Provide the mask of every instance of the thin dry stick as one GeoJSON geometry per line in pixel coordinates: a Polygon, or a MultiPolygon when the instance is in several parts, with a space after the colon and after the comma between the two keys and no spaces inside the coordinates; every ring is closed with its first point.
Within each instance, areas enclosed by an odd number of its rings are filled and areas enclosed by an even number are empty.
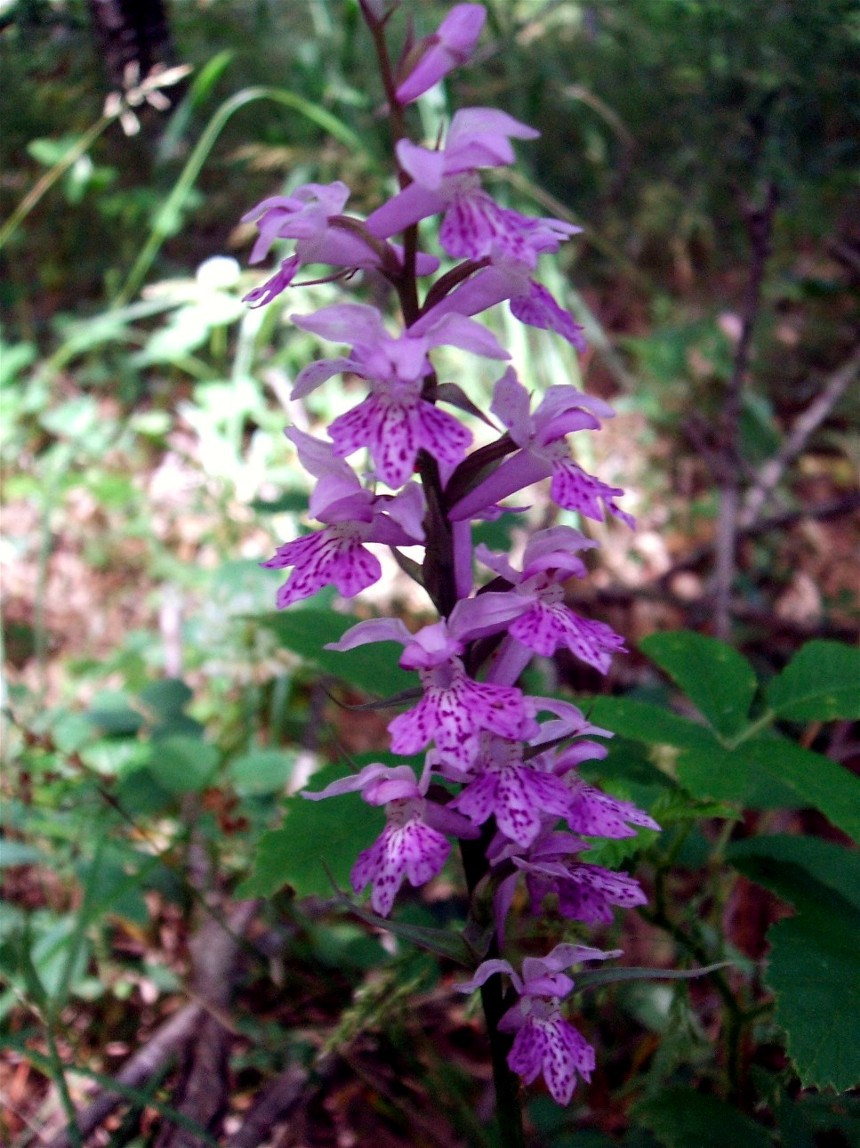
{"type": "MultiPolygon", "coordinates": [[[[207,1006],[208,998],[215,996],[212,986],[230,984],[240,949],[236,938],[247,926],[258,902],[247,901],[236,904],[230,915],[226,929],[216,918],[208,918],[195,941],[196,949],[201,959],[195,981],[196,994],[201,1002],[187,1005],[157,1029],[149,1041],[130,1058],[116,1076],[117,1083],[122,1086],[140,1088],[159,1072],[171,1057],[197,1035],[211,1014],[207,1006]]],[[[106,1088],[98,1093],[88,1107],[78,1115],[76,1121],[81,1139],[86,1139],[124,1100],[123,1095],[106,1088]]],[[[63,1131],[50,1142],[49,1148],[70,1148],[71,1142],[68,1131],[63,1131]]]]}
{"type": "MultiPolygon", "coordinates": [[[[236,904],[229,915],[230,931],[225,931],[213,917],[207,918],[189,945],[194,965],[192,987],[195,997],[201,1001],[204,1011],[200,1022],[184,1043],[180,1079],[171,1101],[173,1107],[196,1124],[214,1134],[218,1132],[229,1102],[229,1056],[233,1026],[228,1018],[221,1019],[231,1003],[238,973],[241,949],[234,941],[233,934],[243,934],[259,905],[255,900],[236,904]]],[[[165,1123],[157,1141],[158,1148],[194,1148],[199,1142],[197,1135],[176,1124],[165,1123]]]]}
{"type": "Polygon", "coordinates": [[[791,462],[802,452],[810,437],[827,417],[860,372],[860,346],[857,346],[850,358],[829,376],[819,394],[795,421],[790,433],[775,456],[761,467],[752,486],[747,491],[739,520],[740,528],[747,528],[755,523],[791,462]]]}
{"type": "MultiPolygon", "coordinates": [[[[860,508],[860,492],[855,492],[808,506],[784,511],[739,527],[738,538],[756,537],[779,529],[783,529],[804,520],[826,521],[852,513],[860,508]]],[[[667,588],[678,574],[694,569],[713,555],[715,546],[713,541],[696,548],[671,566],[655,580],[658,587],[667,588]]]]}
{"type": "Polygon", "coordinates": [[[768,185],[763,207],[747,212],[747,226],[752,250],[749,276],[742,311],[742,326],[731,377],[728,384],[722,419],[722,461],[719,479],[720,499],[715,539],[715,563],[713,581],[714,613],[714,631],[716,636],[725,640],[731,636],[731,593],[735,572],[741,477],[738,442],[744,385],[750,358],[752,337],[760,306],[762,286],[766,264],[770,253],[773,222],[778,198],[776,185],[771,181],[768,185]]]}
{"type": "MultiPolygon", "coordinates": [[[[123,1087],[140,1088],[158,1073],[178,1048],[196,1028],[204,1012],[203,1007],[195,1003],[184,1007],[158,1028],[149,1041],[130,1058],[116,1076],[117,1083],[123,1087]]],[[[77,1124],[82,1138],[86,1139],[123,1101],[123,1095],[105,1088],[97,1093],[92,1102],[77,1116],[77,1124]]],[[[67,1131],[63,1131],[51,1140],[49,1148],[70,1148],[70,1139],[67,1131]]]]}

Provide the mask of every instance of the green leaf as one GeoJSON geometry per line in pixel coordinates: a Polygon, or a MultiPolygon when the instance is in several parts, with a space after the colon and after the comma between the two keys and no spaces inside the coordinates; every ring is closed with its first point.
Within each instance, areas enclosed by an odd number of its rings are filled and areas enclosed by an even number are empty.
{"type": "Polygon", "coordinates": [[[605,727],[622,736],[650,745],[666,745],[678,747],[711,746],[718,745],[711,731],[699,724],[652,703],[632,699],[600,696],[590,699],[578,699],[578,703],[591,722],[605,727]]]}
{"type": "Polygon", "coordinates": [[[669,1088],[635,1107],[635,1116],[668,1148],[738,1148],[772,1148],[773,1141],[768,1131],[716,1096],[684,1088],[669,1088]]]}
{"type": "Polygon", "coordinates": [[[674,970],[658,968],[636,967],[603,968],[584,972],[576,976],[576,989],[581,991],[591,988],[601,987],[607,984],[626,981],[645,981],[665,979],[674,980],[693,979],[729,966],[731,962],[725,961],[690,970],[674,970]]]}
{"type": "Polygon", "coordinates": [[[325,644],[337,642],[356,620],[330,611],[300,608],[261,616],[258,621],[275,632],[283,645],[326,673],[351,685],[363,692],[385,696],[392,695],[416,685],[416,676],[400,668],[397,663],[402,650],[398,643],[390,642],[377,643],[341,653],[324,649],[325,644]]]}
{"type": "Polygon", "coordinates": [[[793,721],[860,720],[860,649],[833,641],[816,640],[808,643],[795,655],[783,671],[770,684],[767,690],[768,703],[778,716],[793,721]]]}
{"type": "Polygon", "coordinates": [[[676,631],[654,634],[639,643],[642,651],[667,673],[721,736],[732,737],[740,733],[746,724],[750,706],[757,689],[757,679],[751,666],[745,658],[724,642],[689,631],[676,631]]]}
{"type": "Polygon", "coordinates": [[[340,896],[339,903],[351,913],[367,923],[383,929],[417,947],[454,961],[467,968],[471,968],[473,964],[473,955],[461,935],[450,930],[426,927],[381,917],[355,904],[347,896],[340,896]]]}
{"type": "Polygon", "coordinates": [[[855,1021],[860,1012],[860,979],[857,975],[857,954],[860,950],[860,855],[835,844],[815,838],[778,835],[733,843],[727,850],[727,859],[749,878],[794,904],[800,915],[772,925],[767,935],[771,947],[766,979],[776,996],[776,1021],[786,1030],[789,1051],[805,1086],[851,1088],[860,1078],[860,1028],[855,1021]]]}
{"type": "Polygon", "coordinates": [[[776,993],[775,1019],[787,1032],[789,1051],[804,1086],[833,1087],[841,1091],[854,1087],[860,1080],[860,981],[856,957],[860,951],[860,913],[840,898],[841,911],[836,909],[837,899],[833,896],[833,913],[804,912],[796,917],[780,921],[767,931],[771,949],[766,981],[776,993]]]}
{"type": "Polygon", "coordinates": [[[826,891],[835,892],[853,905],[860,914],[860,854],[835,843],[814,837],[783,835],[770,835],[755,837],[730,843],[725,852],[726,859],[748,878],[762,885],[794,905],[799,911],[820,909],[826,891]]]}
{"type": "Polygon", "coordinates": [[[181,713],[192,697],[192,692],[185,682],[178,678],[167,678],[150,683],[140,692],[139,699],[146,710],[151,712],[163,722],[172,718],[181,713]]]}
{"type": "Polygon", "coordinates": [[[200,791],[208,785],[218,765],[219,755],[215,747],[192,737],[170,736],[153,743],[150,756],[146,763],[148,772],[162,788],[174,794],[200,791]]]}
{"type": "Polygon", "coordinates": [[[746,744],[731,752],[717,745],[701,748],[686,749],[679,755],[676,765],[677,779],[690,793],[698,798],[734,802],[753,809],[796,808],[798,804],[797,796],[793,789],[756,766],[745,754],[746,744]]]}
{"type": "Polygon", "coordinates": [[[860,842],[860,780],[846,769],[830,759],[787,740],[778,738],[766,739],[762,738],[743,743],[743,753],[752,765],[765,771],[772,777],[790,787],[802,804],[815,808],[856,841],[860,842]]]}
{"type": "Polygon", "coordinates": [[[296,761],[296,751],[270,749],[259,749],[235,759],[229,765],[225,774],[240,797],[261,796],[281,791],[292,776],[296,761]]]}
{"type": "MultiPolygon", "coordinates": [[[[261,837],[252,875],[242,883],[236,894],[241,897],[270,896],[287,884],[300,896],[332,897],[332,880],[339,886],[347,886],[350,872],[360,851],[369,847],[384,825],[384,813],[366,803],[354,792],[313,803],[297,795],[286,800],[286,816],[282,827],[261,837]]],[[[314,776],[320,788],[344,774],[341,766],[329,766],[314,776]]]]}
{"type": "Polygon", "coordinates": [[[782,1148],[807,1148],[819,1144],[851,1144],[860,1143],[860,1098],[850,1096],[820,1095],[813,1094],[795,1098],[783,1095],[776,1112],[782,1148]],[[841,1140],[836,1137],[841,1132],[841,1140]]]}

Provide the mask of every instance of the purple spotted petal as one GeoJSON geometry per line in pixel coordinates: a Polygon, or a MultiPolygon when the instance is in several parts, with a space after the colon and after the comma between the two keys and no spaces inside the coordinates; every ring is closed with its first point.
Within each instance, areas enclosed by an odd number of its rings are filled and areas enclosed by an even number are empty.
{"type": "Polygon", "coordinates": [[[429,685],[419,705],[395,718],[388,727],[392,737],[391,748],[394,753],[409,755],[417,752],[434,740],[440,760],[465,769],[474,760],[478,745],[478,733],[488,731],[512,740],[530,736],[537,730],[530,705],[520,689],[476,682],[459,671],[447,687],[429,685]]]}
{"type": "Polygon", "coordinates": [[[616,839],[636,835],[631,825],[659,831],[660,826],[648,814],[631,803],[613,797],[579,780],[573,788],[571,805],[566,818],[571,831],[582,835],[616,839]]]}
{"type": "Polygon", "coordinates": [[[604,516],[600,503],[604,504],[606,511],[635,529],[635,519],[616,505],[614,499],[624,494],[623,489],[612,487],[586,472],[569,458],[560,456],[553,460],[553,476],[551,486],[551,497],[560,506],[566,509],[576,510],[595,521],[602,521],[604,516]]]}
{"type": "Polygon", "coordinates": [[[528,295],[513,297],[510,301],[510,312],[522,322],[535,328],[551,330],[560,335],[576,349],[581,352],[587,349],[582,327],[576,323],[570,314],[559,305],[547,289],[535,281],[530,281],[530,289],[528,295]]]}
{"type": "Polygon", "coordinates": [[[423,448],[442,461],[455,465],[460,462],[472,438],[471,433],[453,416],[436,408],[417,394],[410,394],[404,390],[402,396],[386,390],[371,394],[355,408],[334,420],[328,429],[337,455],[346,456],[365,446],[369,449],[379,478],[394,489],[402,487],[413,473],[418,451],[423,448]]]}
{"type": "Polygon", "coordinates": [[[527,232],[519,224],[520,216],[501,207],[485,191],[467,184],[462,191],[454,196],[445,213],[439,233],[439,240],[444,250],[454,258],[477,260],[493,256],[502,256],[532,268],[536,261],[536,256],[528,241],[527,232]]]}
{"type": "Polygon", "coordinates": [[[570,802],[570,792],[560,779],[551,774],[543,773],[523,763],[493,764],[485,766],[474,780],[467,785],[450,804],[478,824],[482,824],[494,815],[498,828],[505,836],[526,848],[532,845],[541,831],[546,815],[565,816],[570,802]]]}
{"type": "Polygon", "coordinates": [[[530,1084],[541,1072],[553,1099],[560,1105],[569,1104],[578,1075],[588,1082],[595,1065],[594,1051],[577,1030],[561,1017],[557,1011],[546,1017],[529,1016],[516,1035],[508,1059],[509,1067],[530,1084]]]}
{"type": "Polygon", "coordinates": [[[333,584],[344,597],[352,597],[378,580],[381,575],[381,566],[376,557],[363,547],[361,536],[340,526],[331,526],[311,535],[294,540],[279,547],[275,556],[261,565],[270,568],[296,567],[287,581],[278,591],[276,601],[278,607],[283,608],[312,595],[326,585],[333,584]]]}
{"type": "Polygon", "coordinates": [[[576,656],[602,673],[608,672],[613,654],[625,650],[622,638],[605,623],[583,618],[561,602],[554,603],[537,600],[528,611],[511,624],[509,633],[526,646],[544,656],[551,656],[560,645],[566,646],[576,656]]]}
{"type": "Polygon", "coordinates": [[[566,917],[592,924],[611,922],[613,918],[612,907],[631,908],[645,903],[647,899],[637,881],[622,873],[613,872],[600,866],[583,863],[569,862],[565,863],[540,863],[534,866],[533,871],[552,878],[550,884],[557,890],[559,901],[559,911],[566,917]]]}
{"type": "Polygon", "coordinates": [[[352,870],[351,882],[356,894],[368,884],[372,884],[371,903],[374,911],[386,917],[391,911],[395,897],[405,877],[415,886],[426,883],[440,871],[450,851],[450,845],[445,837],[416,818],[411,818],[401,825],[390,821],[374,845],[360,854],[352,870]]]}

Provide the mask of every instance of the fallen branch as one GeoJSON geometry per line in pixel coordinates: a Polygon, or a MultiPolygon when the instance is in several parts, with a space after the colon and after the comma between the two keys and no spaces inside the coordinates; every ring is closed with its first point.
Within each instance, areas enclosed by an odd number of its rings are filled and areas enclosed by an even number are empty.
{"type": "MultiPolygon", "coordinates": [[[[158,1074],[198,1025],[204,1010],[201,1005],[195,1003],[187,1005],[162,1024],[143,1047],[130,1058],[116,1075],[116,1081],[121,1087],[141,1088],[154,1076],[158,1074]]],[[[86,1109],[79,1113],[76,1121],[81,1138],[86,1138],[107,1119],[124,1100],[123,1094],[106,1088],[99,1091],[86,1109]]],[[[49,1148],[71,1148],[71,1142],[67,1131],[62,1131],[50,1141],[49,1148]]]]}
{"type": "MultiPolygon", "coordinates": [[[[216,1014],[228,1002],[241,949],[237,937],[247,926],[257,906],[257,902],[247,901],[239,904],[230,915],[226,927],[214,917],[208,919],[192,943],[196,965],[192,991],[195,999],[157,1029],[149,1041],[130,1058],[116,1076],[117,1085],[126,1088],[141,1088],[154,1076],[160,1073],[170,1059],[183,1048],[196,1047],[205,1035],[207,1051],[220,1046],[219,1042],[212,1044],[213,1025],[220,1033],[226,1030],[216,1014]]],[[[80,1138],[85,1139],[109,1117],[126,1097],[106,1086],[76,1118],[80,1138]]],[[[209,1120],[199,1118],[205,1104],[192,1104],[185,1093],[176,1106],[178,1112],[206,1128],[209,1120]]],[[[67,1129],[54,1137],[48,1148],[71,1148],[71,1140],[67,1129]]],[[[207,1077],[203,1091],[215,1095],[212,1078],[207,1077]]],[[[199,1070],[196,1075],[187,1074],[189,1080],[203,1083],[199,1070]]],[[[193,1139],[184,1141],[198,1146],[199,1140],[193,1139]]],[[[194,1094],[198,1100],[201,1094],[199,1086],[194,1094]]]]}
{"type": "Polygon", "coordinates": [[[860,345],[848,360],[829,376],[819,394],[795,421],[790,433],[776,455],[760,468],[753,484],[746,493],[738,522],[743,529],[755,523],[790,463],[802,452],[810,437],[826,418],[860,372],[860,345]]]}
{"type": "MultiPolygon", "coordinates": [[[[190,946],[194,970],[190,992],[203,1008],[200,1022],[184,1042],[180,1079],[174,1091],[172,1106],[190,1121],[214,1135],[219,1132],[229,1101],[229,1055],[233,1037],[233,1026],[225,1014],[233,998],[241,952],[232,935],[244,933],[258,906],[256,901],[245,901],[237,905],[229,915],[230,927],[228,932],[213,918],[207,919],[191,941],[190,946]]],[[[199,1138],[186,1127],[166,1121],[156,1142],[158,1148],[198,1148],[199,1138]]]]}

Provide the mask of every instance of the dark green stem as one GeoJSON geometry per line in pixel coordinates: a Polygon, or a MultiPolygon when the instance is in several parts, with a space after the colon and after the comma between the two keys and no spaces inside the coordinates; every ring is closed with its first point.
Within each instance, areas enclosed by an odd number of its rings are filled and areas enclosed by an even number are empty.
{"type": "MultiPolygon", "coordinates": [[[[480,990],[491,1053],[500,1143],[503,1148],[525,1148],[525,1144],[519,1080],[508,1066],[507,1058],[511,1045],[511,1038],[499,1029],[499,1023],[507,1008],[502,988],[501,976],[497,974],[489,978],[480,990]]],[[[459,842],[468,890],[471,896],[487,871],[486,849],[488,834],[476,840],[459,842]]],[[[495,959],[501,955],[495,934],[485,959],[495,959]]]]}
{"type": "MultiPolygon", "coordinates": [[[[758,1010],[745,1010],[738,1001],[728,981],[722,972],[718,970],[709,974],[713,984],[723,1003],[725,1012],[726,1054],[727,1074],[732,1095],[736,1100],[741,1096],[744,1071],[743,1058],[743,1038],[745,1027],[758,1010]]],[[[654,910],[639,909],[640,915],[650,923],[665,931],[684,949],[704,966],[713,962],[714,954],[679,924],[671,919],[666,908],[665,871],[659,870],[655,879],[654,910]]]]}

